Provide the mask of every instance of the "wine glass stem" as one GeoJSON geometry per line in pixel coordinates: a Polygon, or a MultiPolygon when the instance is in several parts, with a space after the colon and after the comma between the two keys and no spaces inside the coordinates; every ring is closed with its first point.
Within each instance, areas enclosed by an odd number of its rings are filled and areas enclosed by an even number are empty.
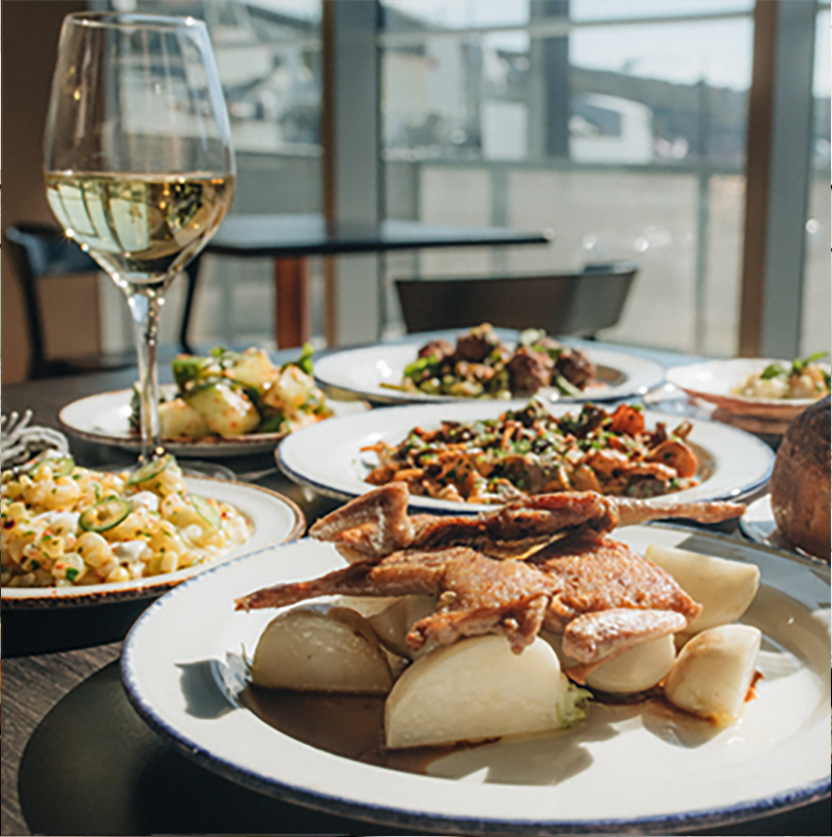
{"type": "Polygon", "coordinates": [[[163,455],[164,451],[161,442],[158,408],[159,401],[158,394],[157,355],[159,317],[164,298],[159,290],[151,286],[133,285],[126,294],[133,321],[137,350],[139,382],[141,447],[141,462],[146,463],[163,455]]]}

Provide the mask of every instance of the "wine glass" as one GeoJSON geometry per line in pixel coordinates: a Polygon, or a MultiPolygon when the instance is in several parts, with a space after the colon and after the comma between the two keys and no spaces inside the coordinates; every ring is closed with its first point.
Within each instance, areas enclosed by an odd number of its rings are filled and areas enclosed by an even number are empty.
{"type": "Polygon", "coordinates": [[[159,428],[156,359],[160,313],[170,282],[207,243],[221,223],[231,203],[235,184],[235,166],[228,116],[206,24],[193,18],[113,12],[68,14],[62,26],[45,133],[45,180],[48,203],[66,233],[94,258],[126,295],[134,326],[137,347],[141,412],[141,463],[147,463],[164,455],[159,428]]]}

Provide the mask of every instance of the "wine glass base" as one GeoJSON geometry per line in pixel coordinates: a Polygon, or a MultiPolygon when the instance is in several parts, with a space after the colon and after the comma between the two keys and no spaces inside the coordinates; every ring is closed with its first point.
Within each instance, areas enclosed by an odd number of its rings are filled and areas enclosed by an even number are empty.
{"type": "Polygon", "coordinates": [[[180,459],[177,462],[185,477],[203,477],[233,481],[237,481],[237,475],[229,468],[214,462],[191,459],[184,460],[180,459]]]}

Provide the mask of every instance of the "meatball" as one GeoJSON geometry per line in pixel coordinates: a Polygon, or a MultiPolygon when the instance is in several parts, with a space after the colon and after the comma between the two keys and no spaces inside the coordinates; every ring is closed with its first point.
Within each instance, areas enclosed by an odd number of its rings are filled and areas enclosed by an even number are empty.
{"type": "Polygon", "coordinates": [[[531,351],[524,347],[520,347],[505,367],[509,372],[510,387],[513,394],[533,394],[539,389],[550,385],[554,363],[547,354],[531,351]]]}
{"type": "Polygon", "coordinates": [[[584,353],[577,349],[564,347],[554,363],[555,373],[561,376],[578,389],[583,389],[595,377],[596,367],[584,353]]]}
{"type": "Polygon", "coordinates": [[[454,357],[454,361],[464,361],[479,363],[489,356],[494,349],[499,345],[499,341],[491,326],[486,324],[473,329],[467,334],[458,339],[454,357]]]}

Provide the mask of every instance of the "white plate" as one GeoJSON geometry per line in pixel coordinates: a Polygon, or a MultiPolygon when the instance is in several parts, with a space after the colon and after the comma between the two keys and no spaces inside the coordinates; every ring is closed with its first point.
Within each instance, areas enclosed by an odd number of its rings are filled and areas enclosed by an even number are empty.
{"type": "MultiPolygon", "coordinates": [[[[393,404],[421,402],[454,402],[466,399],[450,396],[435,396],[417,392],[405,392],[383,386],[401,384],[404,369],[416,359],[418,350],[432,335],[423,335],[401,343],[381,344],[331,353],[315,361],[315,377],[320,385],[336,392],[348,392],[376,403],[393,404]]],[[[559,396],[558,401],[613,400],[642,394],[663,380],[665,371],[662,366],[646,359],[620,352],[581,346],[597,367],[597,375],[605,386],[591,387],[577,397],[559,396]]],[[[509,341],[500,330],[498,334],[507,346],[513,346],[518,333],[512,332],[514,339],[509,341]]]]}
{"type": "Polygon", "coordinates": [[[641,552],[650,543],[676,546],[756,564],[761,569],[761,588],[742,621],[762,629],[764,639],[758,665],[762,675],[740,721],[707,737],[686,734],[684,727],[626,706],[591,706],[587,724],[572,731],[469,748],[431,763],[428,775],[416,775],[356,762],[306,745],[267,725],[239,703],[241,649],[250,654],[262,629],[274,616],[275,611],[234,612],[232,599],[265,585],[312,577],[344,564],[331,545],[305,540],[222,565],[173,590],[148,609],[129,634],[122,658],[122,674],[132,704],[153,729],[203,766],[250,788],[303,805],[379,823],[446,834],[663,833],[744,820],[819,800],[829,793],[829,571],[793,557],[725,537],[654,525],[622,529],[615,535],[641,552]],[[179,630],[186,618],[191,630],[179,630]]]}
{"type": "MultiPolygon", "coordinates": [[[[731,392],[733,388],[742,385],[750,375],[760,373],[769,365],[778,363],[790,368],[792,361],[758,358],[740,358],[738,359],[711,361],[699,364],[683,365],[668,369],[666,373],[667,380],[691,395],[712,403],[736,416],[751,417],[776,422],[788,422],[813,403],[813,399],[787,399],[757,398],[737,395],[731,392]]],[[[820,365],[828,370],[828,366],[820,365]]]]}
{"type": "MultiPolygon", "coordinates": [[[[185,477],[189,492],[232,504],[242,512],[252,524],[252,534],[247,542],[231,550],[219,560],[221,562],[296,539],[305,529],[304,515],[294,502],[276,492],[255,485],[203,477],[185,477]]],[[[78,607],[153,597],[216,564],[214,561],[170,573],[129,581],[55,588],[2,588],[2,608],[35,608],[78,607]]]]}
{"type": "MultiPolygon", "coordinates": [[[[129,419],[131,412],[132,389],[124,389],[84,397],[65,406],[58,414],[59,423],[65,430],[78,437],[90,441],[114,446],[137,453],[141,448],[140,440],[130,431],[129,419]]],[[[288,434],[282,433],[262,433],[223,439],[214,437],[200,440],[171,442],[164,442],[165,449],[179,457],[237,456],[270,451],[288,434]]],[[[329,400],[335,416],[347,415],[368,410],[368,405],[361,401],[343,401],[329,400]]],[[[161,387],[163,392],[172,391],[172,386],[161,387]]]]}
{"type": "Polygon", "coordinates": [[[817,562],[823,565],[828,564],[821,559],[811,555],[793,544],[780,533],[773,515],[771,504],[771,498],[768,494],[749,504],[739,521],[740,528],[745,536],[757,543],[801,555],[809,560],[817,562]]]}
{"type": "MultiPolygon", "coordinates": [[[[417,426],[427,429],[438,428],[444,419],[465,422],[496,417],[507,409],[522,407],[527,401],[500,402],[474,401],[448,404],[414,405],[376,409],[364,414],[338,419],[328,427],[318,426],[305,428],[282,441],[277,451],[278,464],[288,477],[321,493],[341,499],[352,498],[375,488],[364,480],[376,462],[375,454],[361,454],[361,448],[383,440],[394,446],[404,440],[411,429],[417,426]]],[[[673,493],[671,497],[679,502],[736,498],[750,493],[768,481],[774,461],[772,449],[753,436],[715,422],[692,420],[693,430],[687,439],[698,448],[697,453],[705,468],[702,482],[696,487],[673,493]]],[[[411,509],[459,513],[483,511],[494,506],[413,496],[410,503],[411,509]]],[[[653,427],[657,421],[664,421],[669,431],[679,425],[683,417],[645,410],[646,426],[653,427]]],[[[579,408],[573,405],[551,405],[550,410],[556,417],[570,411],[573,415],[579,408]]]]}

